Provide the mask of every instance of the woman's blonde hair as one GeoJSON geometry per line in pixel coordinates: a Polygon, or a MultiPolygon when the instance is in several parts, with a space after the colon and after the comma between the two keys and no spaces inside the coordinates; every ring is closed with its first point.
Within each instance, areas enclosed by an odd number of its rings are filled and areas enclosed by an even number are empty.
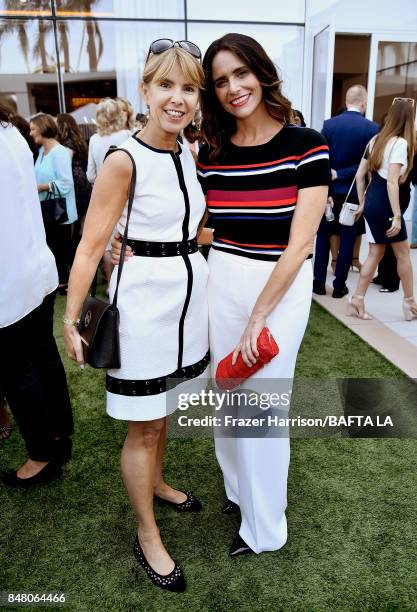
{"type": "Polygon", "coordinates": [[[122,114],[121,113],[121,109],[117,101],[110,98],[104,98],[99,103],[96,110],[96,119],[98,130],[98,134],[101,136],[108,135],[126,129],[122,114]]]}
{"type": "Polygon", "coordinates": [[[413,160],[416,144],[416,134],[414,116],[414,105],[410,103],[407,99],[396,99],[388,111],[384,125],[376,137],[372,146],[369,158],[369,170],[379,170],[382,165],[385,148],[387,144],[392,137],[403,137],[407,142],[407,156],[408,160],[406,172],[404,176],[407,176],[411,170],[413,165],[413,160]]]}
{"type": "Polygon", "coordinates": [[[143,83],[148,84],[152,81],[159,81],[167,78],[176,64],[178,64],[185,77],[189,83],[195,86],[200,90],[203,89],[204,81],[204,74],[200,62],[189,53],[180,47],[173,47],[160,54],[151,54],[148,59],[145,65],[142,77],[143,83]]]}
{"type": "Polygon", "coordinates": [[[117,97],[116,100],[121,110],[127,113],[126,125],[126,129],[133,130],[135,123],[135,119],[133,107],[131,103],[125,98],[121,97],[117,97]]]}

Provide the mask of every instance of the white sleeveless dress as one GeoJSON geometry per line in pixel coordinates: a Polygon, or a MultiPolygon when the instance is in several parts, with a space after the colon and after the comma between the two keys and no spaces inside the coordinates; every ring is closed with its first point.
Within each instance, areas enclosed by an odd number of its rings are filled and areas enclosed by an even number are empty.
{"type": "MultiPolygon", "coordinates": [[[[208,275],[208,265],[198,250],[191,254],[163,257],[133,256],[124,263],[118,296],[120,319],[121,368],[108,371],[106,381],[108,414],[116,419],[142,421],[157,419],[172,413],[177,407],[167,400],[166,385],[171,379],[206,377],[209,360],[208,347],[208,311],[206,290],[208,275]]],[[[188,241],[196,237],[197,229],[205,210],[205,199],[196,175],[195,162],[189,150],[183,146],[178,153],[153,148],[132,135],[118,147],[127,150],[134,158],[137,170],[136,190],[129,224],[128,239],[160,243],[188,241]]],[[[125,228],[127,209],[127,203],[116,228],[122,235],[125,228]]],[[[118,268],[113,271],[110,284],[110,300],[114,294],[118,268]]]]}

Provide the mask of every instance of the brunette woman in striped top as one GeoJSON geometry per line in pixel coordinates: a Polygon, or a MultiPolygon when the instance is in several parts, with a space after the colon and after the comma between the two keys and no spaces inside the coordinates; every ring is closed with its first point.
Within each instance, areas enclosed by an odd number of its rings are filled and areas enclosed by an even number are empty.
{"type": "MultiPolygon", "coordinates": [[[[310,309],[313,277],[310,259],[315,235],[326,204],[329,178],[328,148],[322,136],[313,130],[292,125],[293,116],[290,102],[283,96],[276,68],[259,43],[245,35],[229,34],[210,45],[203,62],[206,79],[202,102],[204,134],[207,144],[200,149],[198,171],[214,229],[204,228],[198,236],[199,244],[210,244],[208,290],[211,362],[213,378],[218,362],[235,348],[235,359],[240,351],[247,365],[257,362],[257,337],[266,324],[279,344],[279,355],[247,381],[250,389],[270,391],[268,381],[281,379],[281,387],[290,392],[298,351],[306,328],[310,309]]],[[[228,514],[240,510],[243,521],[228,554],[234,557],[244,553],[277,550],[285,544],[287,537],[285,510],[289,453],[288,432],[270,431],[267,437],[245,437],[242,428],[234,438],[216,436],[216,455],[223,473],[227,498],[223,511],[228,514]]],[[[118,263],[121,244],[113,240],[113,262],[118,263]]]]}
{"type": "MultiPolygon", "coordinates": [[[[202,103],[204,132],[207,145],[200,149],[198,171],[215,231],[206,229],[202,232],[203,242],[210,241],[208,298],[209,302],[210,345],[213,376],[220,360],[235,348],[234,359],[240,352],[248,366],[257,360],[257,339],[263,327],[267,325],[280,347],[280,354],[248,380],[248,388],[254,388],[257,379],[263,380],[264,390],[269,391],[266,379],[286,379],[286,387],[290,392],[298,351],[307,325],[311,301],[313,274],[310,260],[314,238],[325,207],[329,177],[328,148],[322,136],[313,130],[292,125],[293,116],[290,102],[283,96],[276,68],[261,46],[250,37],[238,34],[228,34],[210,45],[203,60],[206,80],[202,103]]],[[[267,437],[245,437],[242,428],[234,438],[216,437],[216,454],[223,473],[227,499],[223,512],[229,513],[240,508],[242,523],[230,550],[231,557],[246,553],[280,549],[288,539],[285,513],[289,448],[288,434],[279,437],[271,431],[267,437]]]]}

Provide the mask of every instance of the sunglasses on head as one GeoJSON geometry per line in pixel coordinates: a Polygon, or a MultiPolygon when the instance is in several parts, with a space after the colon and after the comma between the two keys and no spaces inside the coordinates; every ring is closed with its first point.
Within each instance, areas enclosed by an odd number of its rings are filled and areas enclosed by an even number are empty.
{"type": "Polygon", "coordinates": [[[412,104],[413,108],[415,104],[415,100],[413,98],[403,97],[395,97],[393,100],[392,105],[399,101],[405,101],[412,104]]]}
{"type": "Polygon", "coordinates": [[[191,42],[186,40],[174,41],[172,39],[162,38],[163,39],[158,39],[152,42],[149,48],[147,59],[149,59],[150,54],[160,54],[164,52],[173,47],[177,46],[183,49],[190,54],[195,58],[199,60],[201,59],[201,52],[198,46],[191,42]]]}

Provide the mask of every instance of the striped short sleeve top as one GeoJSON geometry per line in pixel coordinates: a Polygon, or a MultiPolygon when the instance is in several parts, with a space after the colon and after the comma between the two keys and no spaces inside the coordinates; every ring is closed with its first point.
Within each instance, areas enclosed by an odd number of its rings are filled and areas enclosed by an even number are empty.
{"type": "Polygon", "coordinates": [[[315,130],[286,124],[269,142],[261,145],[240,147],[229,142],[215,162],[210,161],[208,146],[203,146],[199,151],[198,175],[206,196],[211,225],[214,229],[213,248],[226,252],[255,259],[276,261],[288,246],[291,223],[295,208],[299,189],[329,184],[329,151],[325,139],[315,130]]]}

